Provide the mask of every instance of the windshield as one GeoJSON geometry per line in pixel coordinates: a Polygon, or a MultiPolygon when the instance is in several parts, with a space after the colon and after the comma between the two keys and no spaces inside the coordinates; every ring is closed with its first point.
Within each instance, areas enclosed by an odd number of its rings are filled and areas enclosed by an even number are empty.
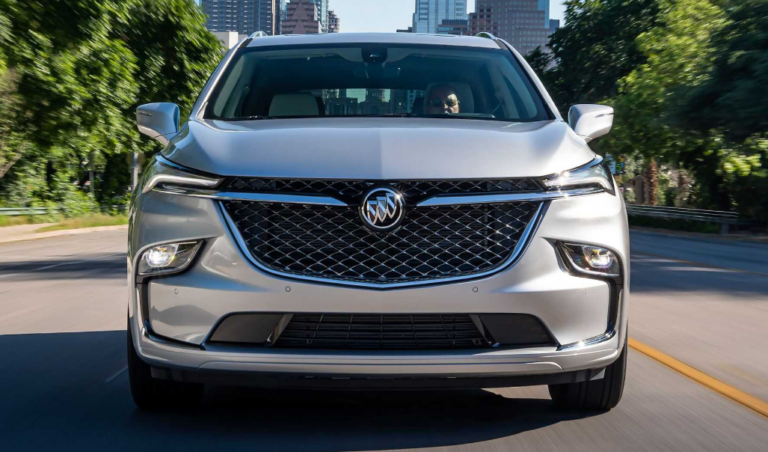
{"type": "Polygon", "coordinates": [[[374,45],[359,44],[346,46],[247,48],[239,50],[213,91],[205,112],[205,118],[228,120],[313,117],[414,116],[529,122],[550,119],[541,98],[512,54],[507,50],[441,46],[374,45]]]}

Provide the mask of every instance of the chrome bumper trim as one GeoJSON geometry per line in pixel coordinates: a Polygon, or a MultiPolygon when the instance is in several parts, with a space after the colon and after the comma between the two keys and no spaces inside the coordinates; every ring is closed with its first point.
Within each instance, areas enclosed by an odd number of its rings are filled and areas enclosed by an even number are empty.
{"type": "Polygon", "coordinates": [[[586,347],[602,343],[608,341],[614,337],[617,332],[615,327],[609,331],[600,335],[577,342],[560,346],[557,350],[559,351],[568,350],[577,350],[586,347]]]}

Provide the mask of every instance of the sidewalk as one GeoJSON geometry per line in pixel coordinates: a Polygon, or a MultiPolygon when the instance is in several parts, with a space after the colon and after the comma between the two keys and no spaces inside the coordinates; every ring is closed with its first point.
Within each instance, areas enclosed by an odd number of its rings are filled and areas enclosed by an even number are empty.
{"type": "Polygon", "coordinates": [[[107,231],[127,229],[128,225],[110,226],[53,231],[40,233],[34,232],[39,229],[57,223],[43,223],[41,224],[22,225],[16,226],[0,227],[0,244],[14,242],[32,240],[55,237],[88,233],[93,232],[107,231]]]}

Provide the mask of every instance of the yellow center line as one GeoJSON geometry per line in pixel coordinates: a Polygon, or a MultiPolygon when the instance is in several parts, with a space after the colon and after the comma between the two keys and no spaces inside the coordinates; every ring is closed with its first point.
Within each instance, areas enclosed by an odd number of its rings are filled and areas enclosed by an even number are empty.
{"type": "Polygon", "coordinates": [[[629,337],[628,342],[630,347],[643,354],[656,360],[661,363],[695,381],[741,404],[767,417],[768,417],[768,403],[756,398],[720,381],[674,358],[664,353],[638,341],[629,337]]]}

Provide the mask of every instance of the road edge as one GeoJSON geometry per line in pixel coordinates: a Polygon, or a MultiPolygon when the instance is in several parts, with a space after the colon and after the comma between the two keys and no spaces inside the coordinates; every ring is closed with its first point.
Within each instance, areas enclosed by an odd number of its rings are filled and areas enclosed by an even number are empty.
{"type": "Polygon", "coordinates": [[[57,231],[52,231],[40,233],[32,233],[21,235],[14,237],[0,238],[0,244],[12,243],[16,242],[27,241],[64,236],[71,235],[76,235],[95,232],[106,232],[127,229],[129,225],[119,225],[115,226],[103,226],[87,228],[61,230],[57,231]]]}

